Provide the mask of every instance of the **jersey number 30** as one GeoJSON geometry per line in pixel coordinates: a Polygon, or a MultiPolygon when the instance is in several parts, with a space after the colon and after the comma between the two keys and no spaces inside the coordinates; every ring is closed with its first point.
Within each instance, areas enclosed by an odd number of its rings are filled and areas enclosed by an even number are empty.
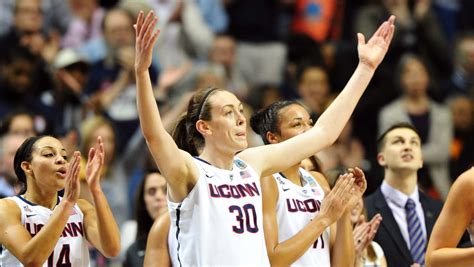
{"type": "Polygon", "coordinates": [[[236,219],[239,225],[231,227],[235,233],[241,234],[245,231],[252,233],[257,233],[259,229],[257,225],[257,216],[254,205],[250,204],[247,204],[242,207],[235,205],[229,206],[229,212],[236,214],[236,219]]]}

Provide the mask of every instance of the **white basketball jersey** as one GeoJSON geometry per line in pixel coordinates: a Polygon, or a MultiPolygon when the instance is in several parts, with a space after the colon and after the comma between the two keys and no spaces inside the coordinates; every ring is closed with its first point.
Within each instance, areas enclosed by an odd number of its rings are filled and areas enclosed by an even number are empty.
{"type": "MultiPolygon", "coordinates": [[[[279,196],[276,207],[277,211],[277,218],[279,237],[279,242],[281,243],[297,234],[319,213],[321,204],[325,195],[324,191],[314,178],[307,172],[300,167],[299,172],[306,184],[302,187],[295,184],[285,178],[280,172],[273,175],[277,184],[279,192],[279,196]]],[[[292,266],[319,266],[317,267],[331,266],[329,246],[330,227],[327,227],[312,246],[306,251],[304,255],[292,264],[292,266]]]]}
{"type": "MultiPolygon", "coordinates": [[[[46,267],[55,266],[72,266],[79,267],[90,266],[89,261],[89,253],[85,236],[85,230],[83,222],[84,217],[82,212],[77,204],[75,204],[65,227],[52,253],[46,262],[42,266],[46,267]]],[[[51,216],[53,211],[45,207],[31,203],[20,196],[6,198],[14,201],[19,207],[21,211],[21,222],[33,238],[48,221],[51,216]]],[[[6,248],[2,246],[2,251],[0,257],[0,266],[10,267],[23,266],[20,261],[15,258],[6,248]]],[[[58,203],[62,199],[58,196],[58,203]]]]}
{"type": "Polygon", "coordinates": [[[200,171],[200,175],[195,186],[184,200],[180,203],[169,203],[172,230],[170,234],[177,242],[176,256],[172,256],[174,266],[270,266],[265,245],[262,215],[262,202],[260,178],[254,170],[240,159],[235,158],[232,171],[217,168],[202,160],[194,159],[200,171]]]}

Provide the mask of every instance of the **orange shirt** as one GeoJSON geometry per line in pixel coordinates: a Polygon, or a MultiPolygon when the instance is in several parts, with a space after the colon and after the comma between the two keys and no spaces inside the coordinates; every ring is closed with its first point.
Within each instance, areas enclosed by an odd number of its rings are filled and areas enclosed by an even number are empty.
{"type": "Polygon", "coordinates": [[[341,15],[343,11],[339,5],[344,1],[336,0],[296,0],[295,14],[292,27],[293,31],[307,34],[315,40],[321,42],[330,39],[338,39],[341,34],[341,22],[342,17],[341,15]]]}

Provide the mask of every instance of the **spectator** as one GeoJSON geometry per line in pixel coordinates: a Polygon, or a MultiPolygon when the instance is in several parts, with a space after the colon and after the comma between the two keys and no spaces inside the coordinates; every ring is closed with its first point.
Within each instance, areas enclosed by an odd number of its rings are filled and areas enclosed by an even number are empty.
{"type": "Polygon", "coordinates": [[[163,213],[167,212],[166,195],[166,180],[157,170],[153,171],[149,170],[145,175],[136,193],[135,208],[135,220],[126,229],[122,228],[124,235],[121,237],[132,236],[136,233],[136,240],[131,245],[126,247],[126,258],[124,263],[124,267],[131,266],[143,266],[144,262],[144,258],[148,235],[154,221],[163,213]]]}
{"type": "Polygon", "coordinates": [[[423,166],[423,159],[421,139],[416,130],[412,125],[405,123],[392,125],[382,133],[378,141],[379,152],[377,156],[377,161],[384,169],[384,178],[382,186],[364,200],[369,219],[379,212],[383,219],[374,240],[383,248],[386,258],[388,267],[410,266],[416,262],[423,267],[426,247],[434,224],[441,211],[442,202],[431,198],[418,189],[417,182],[418,178],[417,171],[423,166]]]}
{"type": "Polygon", "coordinates": [[[451,109],[454,131],[454,137],[450,148],[450,177],[453,178],[457,177],[468,168],[474,165],[474,101],[465,96],[459,95],[453,97],[448,100],[448,104],[451,109]]]}
{"type": "Polygon", "coordinates": [[[73,14],[73,18],[68,27],[66,32],[62,38],[62,46],[69,48],[76,48],[84,44],[88,41],[101,36],[102,32],[101,26],[105,11],[102,7],[99,6],[98,0],[69,0],[69,5],[73,14]]]}
{"type": "MultiPolygon", "coordinates": [[[[117,131],[117,138],[118,150],[122,151],[138,127],[138,114],[136,108],[136,102],[134,72],[134,60],[135,54],[133,44],[134,44],[133,21],[134,16],[126,10],[117,8],[108,11],[104,18],[103,27],[104,37],[107,48],[107,54],[106,58],[92,65],[90,70],[89,81],[84,92],[90,96],[94,108],[98,113],[107,115],[112,121],[117,131]]],[[[155,70],[151,67],[150,74],[152,81],[156,80],[157,75],[155,70]]]]}
{"type": "Polygon", "coordinates": [[[381,67],[390,69],[402,55],[408,52],[421,54],[423,59],[427,61],[429,66],[435,70],[435,77],[440,77],[442,74],[449,73],[451,66],[451,61],[448,45],[445,37],[439,25],[438,19],[432,9],[430,0],[413,1],[405,0],[380,0],[378,4],[368,5],[360,9],[355,22],[355,31],[360,32],[366,35],[374,32],[380,22],[390,14],[397,16],[396,28],[397,27],[392,45],[385,62],[381,67]]]}
{"type": "Polygon", "coordinates": [[[454,57],[454,68],[450,78],[446,86],[446,90],[445,95],[462,94],[468,96],[474,97],[474,32],[470,32],[461,35],[458,39],[455,46],[454,57]]]}
{"type": "Polygon", "coordinates": [[[16,195],[21,191],[22,187],[16,176],[13,163],[15,154],[18,149],[25,139],[25,137],[18,135],[11,134],[7,134],[0,137],[0,198],[16,195]]]}
{"type": "Polygon", "coordinates": [[[448,108],[433,101],[428,95],[428,89],[431,83],[431,79],[426,66],[420,58],[414,55],[409,54],[401,57],[398,67],[396,82],[402,91],[402,96],[391,103],[384,107],[379,115],[379,135],[395,123],[402,122],[408,122],[414,125],[417,130],[422,143],[423,158],[426,168],[422,169],[419,182],[421,183],[422,188],[426,190],[435,189],[436,192],[432,192],[435,196],[439,193],[441,198],[445,199],[451,185],[449,177],[449,147],[452,140],[452,119],[448,108]],[[433,186],[429,183],[433,182],[433,186]]]}

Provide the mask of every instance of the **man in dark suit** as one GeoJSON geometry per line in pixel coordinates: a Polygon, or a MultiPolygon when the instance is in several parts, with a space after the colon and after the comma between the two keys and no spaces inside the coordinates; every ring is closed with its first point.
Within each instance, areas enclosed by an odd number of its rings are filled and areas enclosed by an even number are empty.
{"type": "Polygon", "coordinates": [[[417,172],[423,165],[420,137],[413,126],[407,123],[400,123],[392,126],[381,135],[378,141],[378,150],[377,161],[384,169],[384,179],[382,185],[372,194],[365,199],[365,204],[369,219],[379,212],[383,219],[374,240],[382,247],[389,267],[407,267],[415,264],[424,265],[424,256],[430,235],[435,222],[442,209],[442,202],[429,197],[419,190],[417,184],[418,179],[417,172]]]}

